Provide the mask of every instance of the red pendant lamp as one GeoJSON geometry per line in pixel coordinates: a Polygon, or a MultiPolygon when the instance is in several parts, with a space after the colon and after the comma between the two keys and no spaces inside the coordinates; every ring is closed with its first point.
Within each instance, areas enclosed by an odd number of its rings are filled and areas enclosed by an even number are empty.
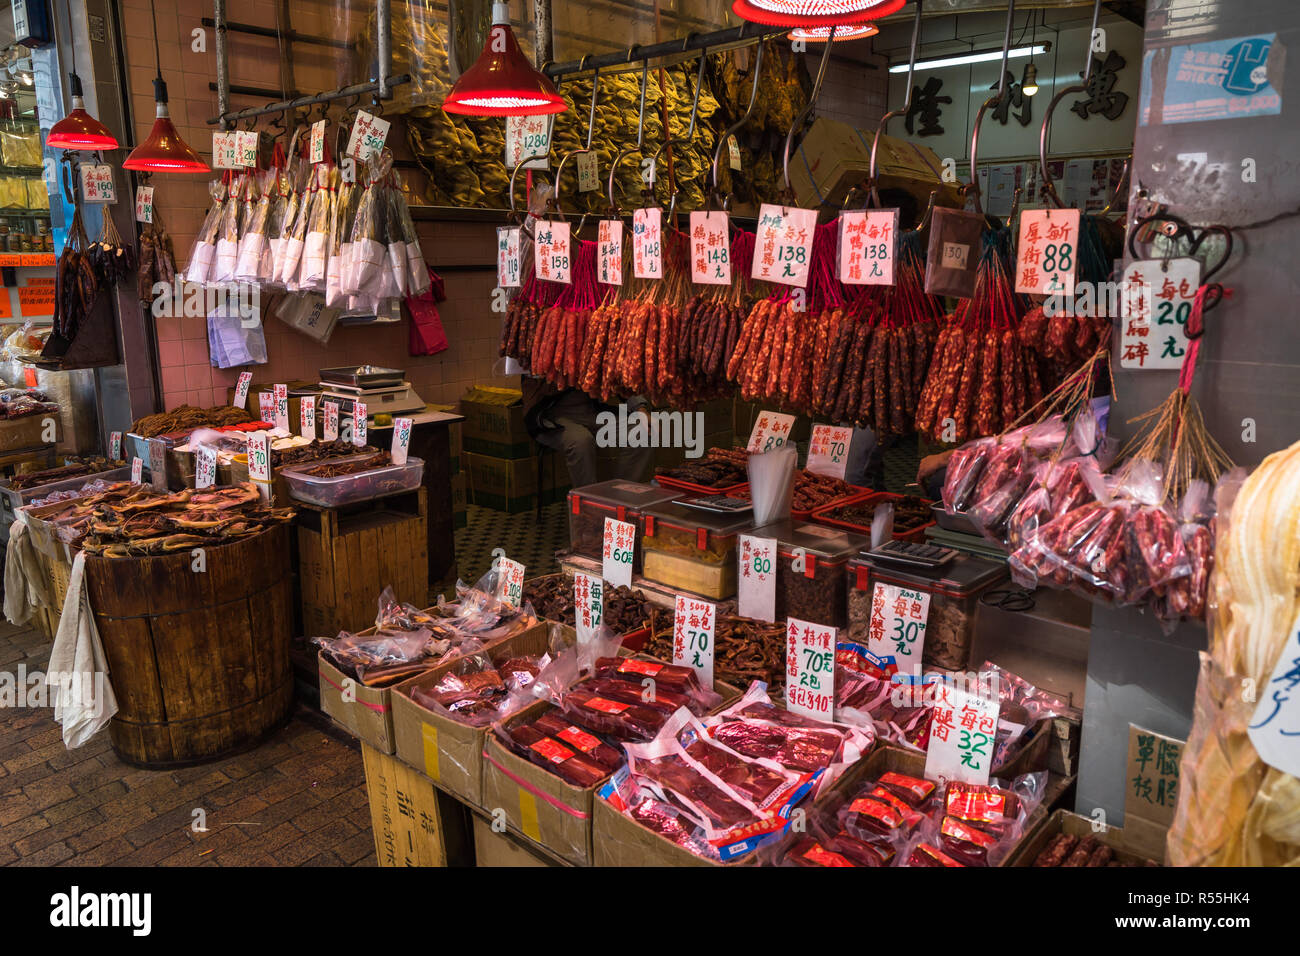
{"type": "MultiPolygon", "coordinates": [[[[69,85],[73,108],[69,114],[52,126],[46,140],[46,145],[52,149],[99,151],[117,149],[118,142],[108,129],[85,109],[82,83],[75,67],[75,36],[71,45],[71,69],[69,75],[69,85]]],[[[71,29],[70,0],[68,6],[68,22],[71,29]]]]}
{"type": "Polygon", "coordinates": [[[879,30],[874,23],[867,22],[856,24],[834,26],[804,27],[796,27],[788,33],[788,39],[814,43],[826,43],[834,30],[834,39],[837,43],[850,40],[867,38],[878,34],[879,30]]]}
{"type": "Polygon", "coordinates": [[[443,109],[449,113],[479,116],[513,116],[563,113],[568,107],[549,78],[532,66],[519,47],[510,25],[508,4],[496,1],[493,5],[493,23],[483,51],[474,65],[460,76],[443,102],[443,109]]]}
{"type": "MultiPolygon", "coordinates": [[[[743,19],[766,25],[782,27],[825,27],[860,24],[866,20],[873,20],[895,13],[905,5],[906,0],[733,0],[732,11],[743,19]]],[[[837,34],[836,40],[844,38],[837,34]]]]}
{"type": "Polygon", "coordinates": [[[182,138],[169,118],[167,85],[161,74],[155,9],[151,0],[151,14],[153,18],[157,75],[154,81],[156,112],[155,122],[146,140],[134,148],[123,164],[124,169],[137,171],[160,172],[206,173],[210,168],[182,138]]]}

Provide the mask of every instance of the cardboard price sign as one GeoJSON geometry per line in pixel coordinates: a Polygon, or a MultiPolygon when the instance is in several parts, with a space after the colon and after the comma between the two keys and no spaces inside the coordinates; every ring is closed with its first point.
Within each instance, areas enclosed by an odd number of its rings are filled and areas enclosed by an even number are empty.
{"type": "Polygon", "coordinates": [[[140,484],[142,480],[143,462],[141,458],[137,457],[133,457],[132,461],[131,480],[132,484],[140,484]]]}
{"type": "Polygon", "coordinates": [[[195,489],[211,488],[215,483],[217,460],[217,454],[215,449],[207,446],[200,446],[196,451],[195,476],[195,489]]]}
{"type": "Polygon", "coordinates": [[[607,517],[604,522],[602,556],[602,577],[615,587],[624,586],[630,588],[635,551],[636,528],[634,524],[607,517]]]}
{"type": "Polygon", "coordinates": [[[138,186],[136,191],[135,214],[136,221],[147,223],[152,223],[154,214],[154,186],[138,186]]]}
{"type": "Polygon", "coordinates": [[[867,637],[867,649],[886,673],[892,674],[900,670],[910,673],[913,665],[919,668],[923,652],[930,600],[930,593],[878,582],[874,585],[867,637]]]}
{"type": "Polygon", "coordinates": [[[506,116],[505,145],[505,167],[511,172],[522,162],[525,169],[549,169],[549,157],[554,117],[550,114],[529,116],[506,116]]]}
{"type": "Polygon", "coordinates": [[[497,598],[515,608],[521,607],[525,565],[502,556],[497,559],[495,567],[497,574],[497,598]]]}
{"type": "Polygon", "coordinates": [[[287,431],[290,429],[289,416],[289,407],[287,385],[283,384],[275,384],[273,387],[275,424],[277,428],[287,431]]]}
{"type": "Polygon", "coordinates": [[[751,433],[746,449],[751,452],[766,452],[782,446],[788,441],[795,415],[761,411],[751,433]]]}
{"type": "Polygon", "coordinates": [[[968,692],[943,681],[935,683],[935,702],[932,714],[925,770],[925,778],[951,780],[987,786],[994,757],[994,748],[999,716],[999,701],[968,692]]]}
{"type": "Polygon", "coordinates": [[[536,244],[534,258],[535,273],[538,279],[567,284],[571,282],[572,272],[572,260],[570,252],[570,225],[566,222],[555,222],[540,220],[535,225],[536,244]]]}
{"type": "Polygon", "coordinates": [[[853,432],[852,427],[842,427],[819,424],[812,427],[808,454],[805,466],[807,471],[843,480],[847,464],[847,456],[853,432]]]}
{"type": "MultiPolygon", "coordinates": [[[[1124,835],[1129,848],[1157,860],[1163,858],[1167,833],[1173,821],[1178,797],[1181,763],[1185,742],[1129,724],[1128,764],[1125,773],[1124,835]]],[[[1255,743],[1255,728],[1252,724],[1247,733],[1255,743]]],[[[1285,669],[1294,672],[1295,664],[1293,660],[1285,669]]],[[[1265,705],[1266,709],[1274,706],[1271,700],[1265,705]]],[[[1276,687],[1274,681],[1270,681],[1270,687],[1276,687]]],[[[1294,745],[1288,748],[1294,754],[1294,745]]]]}
{"type": "Polygon", "coordinates": [[[690,217],[691,257],[692,281],[699,284],[731,285],[731,270],[729,240],[729,218],[726,212],[691,212],[690,217]]]}
{"type": "Polygon", "coordinates": [[[363,447],[367,444],[368,430],[368,408],[365,402],[353,402],[353,444],[359,447],[363,447]]]}
{"type": "Polygon", "coordinates": [[[402,417],[394,418],[392,442],[390,452],[390,457],[394,465],[405,465],[407,461],[413,423],[412,418],[402,417]]]}
{"type": "Polygon", "coordinates": [[[743,535],[739,537],[738,610],[741,616],[769,622],[775,621],[775,563],[778,545],[776,539],[743,535]]]}
{"type": "Polygon", "coordinates": [[[579,193],[596,192],[600,186],[598,171],[598,158],[596,153],[588,151],[580,154],[576,157],[578,184],[579,193]]]}
{"type": "Polygon", "coordinates": [[[623,263],[623,223],[619,220],[601,220],[598,225],[598,282],[608,285],[622,285],[623,263]]]}
{"type": "Polygon", "coordinates": [[[1125,269],[1121,285],[1121,366],[1127,368],[1150,369],[1181,369],[1189,344],[1185,327],[1192,310],[1196,293],[1201,283],[1201,262],[1189,256],[1166,260],[1137,260],[1125,269]]]}
{"type": "Polygon", "coordinates": [[[800,287],[806,287],[810,268],[813,239],[817,216],[817,211],[764,203],[760,208],[753,262],[752,279],[800,287]]]}
{"type": "Polygon", "coordinates": [[[212,167],[223,169],[239,168],[236,132],[213,132],[212,137],[212,167]]]}
{"type": "Polygon", "coordinates": [[[575,629],[577,633],[577,643],[582,644],[590,642],[603,622],[603,582],[601,578],[580,573],[574,574],[575,629]]]}
{"type": "Polygon", "coordinates": [[[300,399],[300,434],[309,440],[316,440],[316,398],[312,396],[305,396],[300,399]]]}
{"type": "Polygon", "coordinates": [[[114,461],[120,461],[122,450],[122,432],[115,431],[110,433],[110,458],[114,461]]]}
{"type": "Polygon", "coordinates": [[[662,279],[663,272],[662,210],[656,207],[636,209],[633,214],[633,270],[635,278],[662,279]]]}
{"type": "Polygon", "coordinates": [[[1300,749],[1296,749],[1295,742],[1300,733],[1300,694],[1292,693],[1297,684],[1295,676],[1300,668],[1300,617],[1297,617],[1266,687],[1258,692],[1258,702],[1248,729],[1248,735],[1263,762],[1293,776],[1300,776],[1300,749]]]}
{"type": "Polygon", "coordinates": [[[840,227],[838,239],[838,275],[842,283],[853,285],[895,285],[894,272],[896,256],[899,210],[895,209],[881,210],[851,211],[842,212],[839,217],[840,227]]]}
{"type": "Polygon", "coordinates": [[[374,116],[364,111],[359,111],[353,126],[345,153],[359,161],[363,162],[382,150],[391,125],[389,121],[374,116]]]}
{"type": "Polygon", "coordinates": [[[331,401],[323,401],[323,418],[322,439],[327,442],[337,441],[338,435],[339,413],[339,403],[331,401]]]}
{"type": "Polygon", "coordinates": [[[309,159],[312,164],[324,162],[325,156],[325,134],[327,123],[327,119],[322,119],[312,124],[310,131],[309,159]]]}
{"type": "Polygon", "coordinates": [[[156,491],[167,491],[166,470],[166,448],[161,440],[153,439],[148,442],[149,463],[151,484],[156,491]]]}
{"type": "Polygon", "coordinates": [[[675,601],[673,664],[693,667],[703,687],[710,690],[713,686],[714,643],[716,620],[716,605],[704,600],[677,594],[675,601]]]}
{"type": "Polygon", "coordinates": [[[786,634],[786,706],[789,711],[820,720],[829,721],[833,719],[834,690],[834,666],[837,632],[836,628],[787,617],[786,634]]]}
{"type": "Polygon", "coordinates": [[[1079,255],[1080,212],[1072,209],[1021,210],[1017,254],[1015,291],[1040,295],[1073,296],[1075,277],[1079,255]]]}
{"type": "Polygon", "coordinates": [[[115,185],[113,178],[113,167],[109,165],[80,165],[79,172],[83,200],[88,203],[111,204],[116,203],[115,185]]]}
{"type": "Polygon", "coordinates": [[[235,134],[236,160],[239,165],[246,167],[256,167],[258,162],[259,133],[253,130],[240,131],[235,134]]]}
{"type": "Polygon", "coordinates": [[[521,229],[517,227],[499,227],[497,231],[497,284],[499,288],[516,288],[522,285],[521,229]]]}
{"type": "Polygon", "coordinates": [[[245,371],[239,375],[233,401],[233,407],[240,408],[246,408],[248,392],[253,376],[251,371],[245,371]]]}

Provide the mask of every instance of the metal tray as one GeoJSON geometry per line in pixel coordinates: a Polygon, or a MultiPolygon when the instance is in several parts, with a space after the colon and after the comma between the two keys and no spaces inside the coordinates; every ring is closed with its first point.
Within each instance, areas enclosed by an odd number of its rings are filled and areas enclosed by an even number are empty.
{"type": "Polygon", "coordinates": [[[400,386],[405,380],[405,370],[366,365],[318,369],[321,382],[363,388],[386,386],[400,386]]]}
{"type": "Polygon", "coordinates": [[[940,501],[931,506],[935,519],[941,528],[949,531],[980,536],[979,530],[965,514],[960,512],[954,515],[948,514],[940,501]]]}

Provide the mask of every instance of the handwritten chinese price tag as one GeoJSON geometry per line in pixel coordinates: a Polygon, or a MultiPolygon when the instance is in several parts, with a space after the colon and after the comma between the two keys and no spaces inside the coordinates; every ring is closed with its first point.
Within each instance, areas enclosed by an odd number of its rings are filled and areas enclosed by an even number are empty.
{"type": "Polygon", "coordinates": [[[312,396],[305,396],[300,399],[300,435],[310,441],[316,439],[316,398],[312,396]]]}
{"type": "Polygon", "coordinates": [[[254,482],[263,500],[269,502],[271,498],[271,439],[270,434],[263,432],[249,434],[247,449],[249,473],[250,480],[254,482]]]}
{"type": "Polygon", "coordinates": [[[925,778],[952,780],[981,785],[988,784],[994,753],[1000,701],[967,692],[941,680],[935,684],[935,701],[930,724],[930,735],[925,768],[925,778]]]}
{"type": "Polygon", "coordinates": [[[151,482],[154,490],[167,491],[166,466],[167,448],[160,439],[153,439],[148,442],[149,450],[149,463],[151,482]]]}
{"type": "Polygon", "coordinates": [[[273,393],[264,390],[259,392],[258,396],[259,402],[259,421],[267,423],[274,424],[275,420],[275,398],[273,393]]]}
{"type": "Polygon", "coordinates": [[[762,281],[801,287],[807,286],[817,211],[763,203],[760,210],[753,261],[752,278],[762,281]]]}
{"type": "Polygon", "coordinates": [[[549,169],[553,115],[535,115],[531,116],[508,116],[506,120],[505,143],[505,168],[511,172],[522,162],[525,169],[549,169]]]}
{"type": "Polygon", "coordinates": [[[290,427],[289,420],[289,406],[287,384],[275,384],[273,387],[275,424],[277,428],[288,431],[290,427]]]}
{"type": "Polygon", "coordinates": [[[141,458],[137,457],[133,457],[132,461],[131,480],[132,484],[140,484],[142,480],[143,462],[141,458]]]}
{"type": "Polygon", "coordinates": [[[109,165],[81,165],[79,169],[83,200],[88,203],[111,204],[116,203],[115,185],[113,178],[113,167],[109,165]]]}
{"type": "Polygon", "coordinates": [[[836,628],[787,617],[786,632],[786,706],[789,711],[829,722],[833,717],[834,691],[834,664],[837,633],[836,628]]]}
{"type": "Polygon", "coordinates": [[[555,222],[540,220],[535,225],[536,245],[534,259],[535,273],[538,279],[567,284],[571,282],[572,264],[570,253],[570,225],[566,222],[555,222]]]}
{"type": "Polygon", "coordinates": [[[502,227],[497,229],[497,283],[499,288],[518,288],[522,283],[521,230],[517,227],[502,227]]]}
{"type": "Polygon", "coordinates": [[[1167,260],[1141,260],[1133,262],[1125,269],[1121,286],[1121,366],[1127,368],[1150,369],[1177,369],[1181,367],[1189,344],[1185,329],[1201,279],[1201,263],[1194,258],[1180,257],[1167,260]]]}
{"type": "Polygon", "coordinates": [[[1295,744],[1300,735],[1300,619],[1296,619],[1267,684],[1258,691],[1258,702],[1248,729],[1248,735],[1263,762],[1292,776],[1300,776],[1300,749],[1295,744]]]}
{"type": "Polygon", "coordinates": [[[662,210],[656,207],[636,209],[633,214],[633,258],[634,274],[636,278],[662,279],[663,273],[662,210]]]}
{"type": "Polygon", "coordinates": [[[604,524],[602,558],[602,577],[614,587],[630,587],[636,542],[636,525],[612,518],[606,518],[604,524]]]}
{"type": "Polygon", "coordinates": [[[1078,253],[1080,214],[1078,210],[1063,209],[1043,210],[1022,210],[1020,217],[1019,238],[1017,254],[1015,291],[1041,295],[1073,296],[1078,253]]]}
{"type": "Polygon", "coordinates": [[[623,223],[619,220],[601,220],[598,225],[598,282],[608,285],[621,285],[623,268],[623,223]]]}
{"type": "Polygon", "coordinates": [[[710,602],[677,594],[675,603],[673,664],[693,667],[703,687],[711,689],[713,685],[714,643],[716,619],[716,606],[710,602]]]}
{"type": "Polygon", "coordinates": [[[195,454],[195,489],[211,488],[215,483],[217,455],[215,448],[200,445],[195,454]]]}
{"type": "Polygon", "coordinates": [[[312,124],[310,135],[310,163],[315,164],[324,162],[325,156],[325,133],[328,120],[322,119],[312,124]]]}
{"type": "Polygon", "coordinates": [[[147,223],[153,223],[154,209],[153,200],[154,186],[138,186],[136,192],[135,217],[136,221],[147,223]]]}
{"type": "Polygon", "coordinates": [[[964,270],[968,269],[970,245],[952,242],[943,242],[942,249],[941,268],[964,270]]]}
{"type": "Polygon", "coordinates": [[[851,427],[841,427],[819,424],[812,427],[808,454],[805,467],[807,471],[843,480],[847,463],[847,455],[853,431],[851,427]]]}
{"type": "Polygon", "coordinates": [[[367,444],[368,432],[368,409],[366,403],[354,402],[353,407],[353,444],[359,447],[363,447],[367,444]]]}
{"type": "Polygon", "coordinates": [[[501,556],[496,560],[497,582],[496,595],[498,599],[516,608],[520,607],[522,602],[523,585],[525,568],[523,564],[501,556]]]}
{"type": "Polygon", "coordinates": [[[746,449],[751,452],[767,452],[784,445],[789,439],[795,416],[767,411],[761,411],[752,431],[746,449]]]}
{"type": "Polygon", "coordinates": [[[246,167],[257,167],[258,160],[259,132],[252,130],[236,132],[236,162],[240,165],[246,167]]]}
{"type": "Polygon", "coordinates": [[[115,431],[110,433],[110,459],[113,461],[122,461],[122,432],[115,431]]]}
{"type": "Polygon", "coordinates": [[[775,560],[777,553],[777,539],[741,535],[739,539],[738,610],[741,616],[769,622],[775,621],[775,560]]]}
{"type": "Polygon", "coordinates": [[[331,401],[323,401],[323,420],[322,437],[324,441],[329,442],[337,440],[338,436],[339,412],[339,403],[331,401]]]}
{"type": "Polygon", "coordinates": [[[235,132],[213,132],[212,137],[212,144],[213,168],[232,169],[239,167],[237,143],[237,136],[235,132]]]}
{"type": "Polygon", "coordinates": [[[840,213],[839,247],[838,264],[840,282],[851,285],[894,285],[894,264],[896,256],[899,211],[894,209],[863,211],[848,211],[840,213]]]}
{"type": "Polygon", "coordinates": [[[593,192],[599,190],[598,158],[596,152],[583,152],[576,157],[578,184],[579,193],[593,192]]]}
{"type": "Polygon", "coordinates": [[[247,403],[247,397],[250,385],[253,377],[251,372],[245,371],[240,374],[238,379],[233,402],[233,407],[240,408],[245,408],[247,403]]]}
{"type": "Polygon", "coordinates": [[[574,573],[575,626],[578,644],[586,644],[592,640],[603,621],[603,590],[604,584],[601,578],[580,573],[574,573]]]}
{"type": "Polygon", "coordinates": [[[729,218],[726,212],[691,212],[690,217],[691,259],[692,281],[699,284],[731,285],[731,270],[729,240],[729,218]]]}
{"type": "Polygon", "coordinates": [[[412,418],[399,417],[394,419],[393,426],[393,433],[390,455],[393,465],[405,465],[407,461],[413,423],[412,418]]]}
{"type": "Polygon", "coordinates": [[[390,126],[390,122],[360,110],[353,126],[346,151],[349,156],[353,156],[357,160],[363,162],[383,149],[390,126]]]}
{"type": "Polygon", "coordinates": [[[877,582],[874,586],[867,635],[867,649],[877,665],[890,674],[900,671],[911,673],[914,665],[919,668],[924,646],[930,599],[930,593],[877,582]]]}
{"type": "Polygon", "coordinates": [[[731,135],[728,139],[729,169],[737,171],[741,170],[742,166],[741,154],[739,144],[735,136],[731,135]]]}

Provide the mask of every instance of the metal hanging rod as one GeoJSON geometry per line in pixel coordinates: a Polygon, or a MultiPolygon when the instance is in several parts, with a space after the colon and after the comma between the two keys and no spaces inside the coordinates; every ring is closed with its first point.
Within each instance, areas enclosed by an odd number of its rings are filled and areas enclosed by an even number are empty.
{"type": "MultiPolygon", "coordinates": [[[[264,107],[246,109],[235,112],[230,112],[207,120],[207,125],[216,125],[223,122],[237,122],[241,120],[274,113],[283,113],[307,106],[371,94],[378,94],[379,84],[376,80],[318,94],[298,97],[294,99],[280,101],[264,107]]],[[[412,81],[408,74],[402,74],[388,79],[389,88],[412,81]]]]}
{"type": "MultiPolygon", "coordinates": [[[[300,33],[293,30],[283,31],[281,38],[288,42],[330,47],[344,50],[351,49],[353,44],[345,40],[339,40],[316,35],[300,33]]],[[[225,29],[232,32],[255,36],[277,39],[277,31],[273,28],[232,21],[225,21],[225,29]]],[[[201,21],[202,25],[209,28],[214,28],[218,25],[212,17],[203,17],[201,21]]]]}
{"type": "Polygon", "coordinates": [[[788,30],[773,31],[758,24],[747,21],[738,27],[705,33],[692,33],[681,39],[644,46],[634,45],[626,51],[589,55],[579,60],[558,64],[547,64],[542,71],[552,78],[587,72],[594,69],[629,65],[635,62],[682,54],[694,51],[708,51],[729,45],[753,43],[772,37],[784,36],[788,30]]]}

